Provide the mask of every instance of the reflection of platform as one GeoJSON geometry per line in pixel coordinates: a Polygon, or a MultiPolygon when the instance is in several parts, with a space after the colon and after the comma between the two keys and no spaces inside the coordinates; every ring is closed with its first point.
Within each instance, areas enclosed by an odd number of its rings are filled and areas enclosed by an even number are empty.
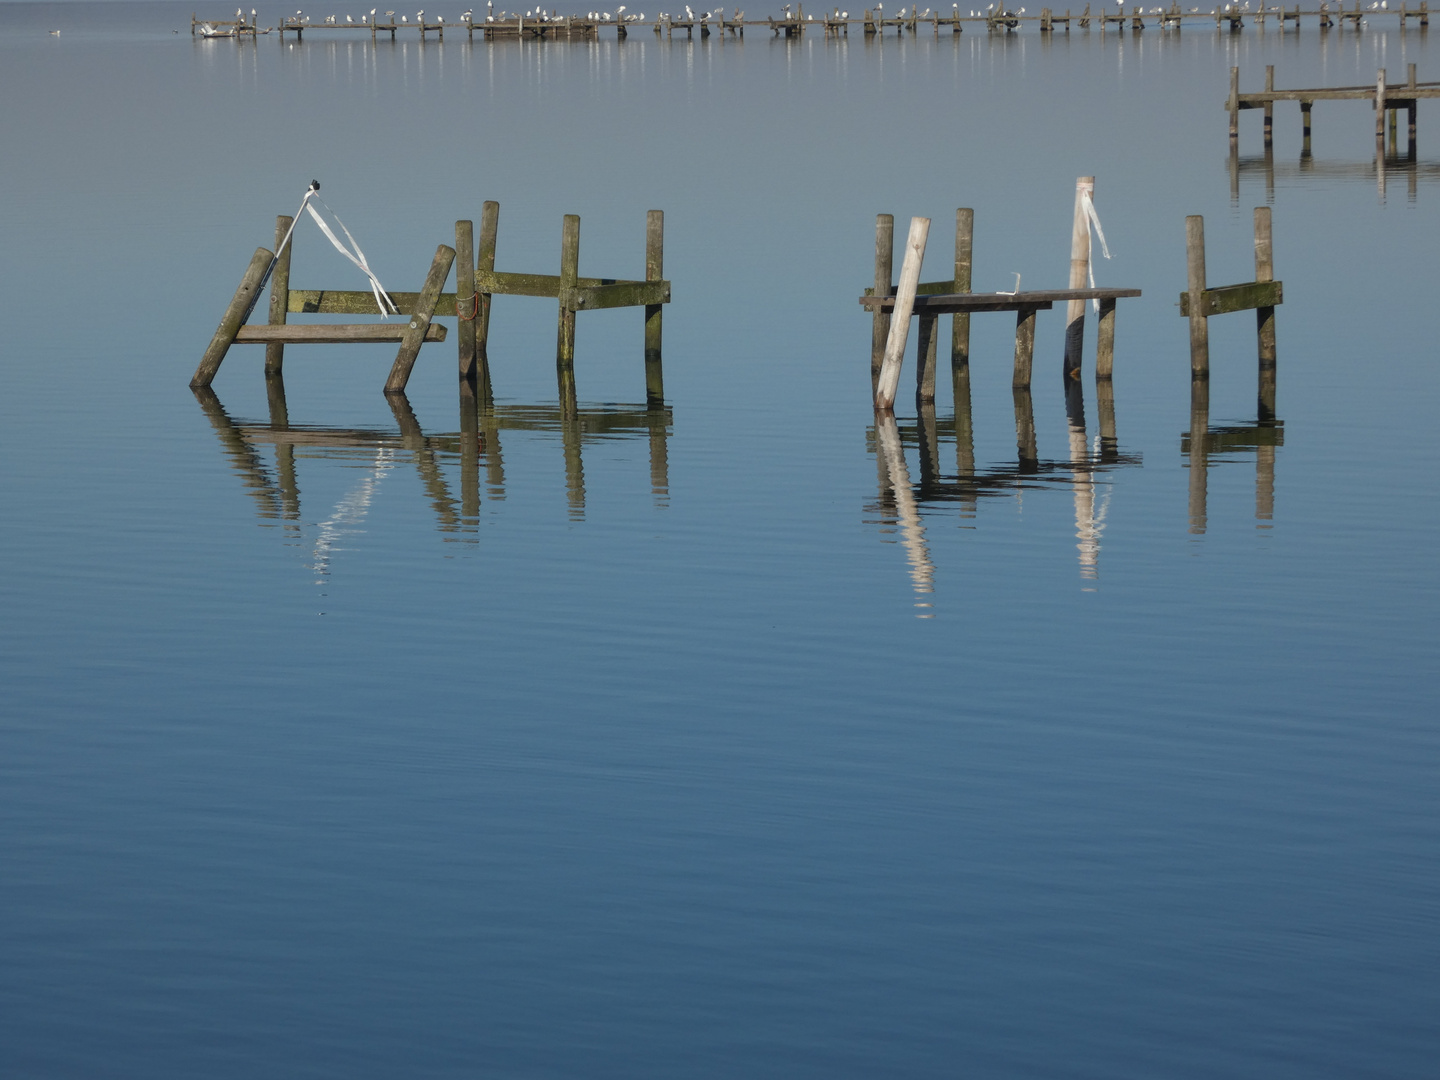
{"type": "Polygon", "coordinates": [[[1213,460],[1222,455],[1254,453],[1256,462],[1255,517],[1259,529],[1270,529],[1274,514],[1276,449],[1284,443],[1284,421],[1262,415],[1255,423],[1210,427],[1209,422],[1209,381],[1195,380],[1192,384],[1191,428],[1181,436],[1180,452],[1187,456],[1190,473],[1188,498],[1189,530],[1192,534],[1204,534],[1208,527],[1208,472],[1213,460]]]}
{"type": "Polygon", "coordinates": [[[586,497],[582,449],[587,442],[644,437],[649,441],[651,492],[657,506],[669,504],[667,441],[672,421],[671,409],[621,405],[600,405],[569,410],[556,406],[520,405],[480,406],[473,394],[461,393],[461,431],[425,434],[403,394],[386,395],[397,424],[395,430],[291,424],[281,380],[268,378],[270,421],[232,420],[213,391],[206,387],[194,391],[233,466],[258,504],[257,517],[283,522],[298,537],[302,523],[296,461],[307,459],[338,459],[370,463],[369,477],[324,521],[315,522],[323,535],[317,546],[317,570],[323,573],[325,534],[343,532],[364,516],[384,477],[408,457],[416,467],[442,534],[474,534],[478,530],[481,501],[480,472],[484,469],[488,498],[504,500],[506,487],[501,433],[546,432],[558,435],[563,448],[566,493],[571,517],[583,517],[586,497]],[[453,496],[445,471],[459,466],[459,498],[453,496]]]}
{"type": "Polygon", "coordinates": [[[1240,180],[1263,180],[1268,198],[1273,196],[1277,182],[1292,184],[1310,181],[1375,185],[1383,198],[1391,185],[1405,184],[1409,198],[1416,198],[1420,184],[1432,185],[1440,183],[1440,161],[1412,159],[1404,156],[1381,154],[1374,157],[1355,161],[1319,160],[1304,154],[1297,160],[1277,160],[1273,153],[1243,157],[1231,154],[1228,163],[1231,199],[1238,202],[1240,195],[1240,180]]]}
{"type": "MultiPolygon", "coordinates": [[[[933,592],[934,570],[921,517],[924,509],[959,504],[961,517],[975,517],[980,499],[1010,496],[1028,489],[1065,487],[1073,494],[1081,580],[1098,578],[1098,557],[1108,499],[1097,500],[1097,475],[1117,468],[1142,465],[1141,456],[1121,452],[1116,441],[1113,389],[1107,380],[1097,384],[1101,431],[1093,445],[1088,438],[1079,382],[1068,383],[1067,410],[1068,458],[1045,460],[1038,455],[1032,399],[1028,389],[1014,388],[1017,455],[1015,464],[976,465],[968,378],[961,376],[955,384],[956,412],[952,418],[938,419],[932,404],[922,400],[916,420],[902,425],[889,413],[877,413],[875,425],[867,432],[867,447],[877,456],[878,500],[865,506],[867,523],[898,530],[907,554],[914,591],[921,596],[933,592]],[[913,483],[905,452],[913,446],[918,453],[920,479],[913,483]],[[943,444],[954,443],[955,470],[941,467],[943,444]]],[[[928,610],[932,604],[922,599],[916,606],[928,610]]]]}

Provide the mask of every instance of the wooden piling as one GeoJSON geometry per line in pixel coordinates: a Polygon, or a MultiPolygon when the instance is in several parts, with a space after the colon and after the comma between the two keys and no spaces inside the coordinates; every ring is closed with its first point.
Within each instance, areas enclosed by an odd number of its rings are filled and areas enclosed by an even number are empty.
{"type": "MultiPolygon", "coordinates": [[[[1081,177],[1077,179],[1073,213],[1069,281],[1069,289],[1082,289],[1086,287],[1090,261],[1090,226],[1086,206],[1086,199],[1093,199],[1094,177],[1081,177]]],[[[1085,304],[1085,300],[1070,300],[1067,305],[1064,347],[1063,370],[1067,378],[1077,378],[1082,366],[1085,304]]],[[[1031,317],[1031,336],[1033,344],[1033,311],[1031,317]]],[[[1020,345],[1017,335],[1017,351],[1020,345]]]]}
{"type": "Polygon", "coordinates": [[[568,409],[573,413],[576,397],[574,375],[575,310],[566,305],[565,290],[574,290],[578,281],[579,238],[580,220],[579,215],[565,215],[563,224],[560,276],[561,299],[559,303],[557,339],[557,379],[562,411],[568,409]]]}
{"type": "Polygon", "coordinates": [[[1313,102],[1307,101],[1300,101],[1302,121],[1302,156],[1310,156],[1311,150],[1312,112],[1313,102]]]}
{"type": "Polygon", "coordinates": [[[1097,382],[1110,380],[1113,376],[1115,311],[1117,302],[1113,297],[1099,300],[1099,309],[1097,333],[1096,376],[1097,382]]]}
{"type": "Polygon", "coordinates": [[[1239,67],[1231,67],[1230,72],[1230,89],[1228,101],[1229,119],[1229,136],[1233,145],[1238,142],[1239,88],[1239,67]]]}
{"type": "Polygon", "coordinates": [[[1038,446],[1034,419],[1033,400],[1029,387],[1014,386],[1012,390],[1016,430],[1019,471],[1023,473],[1033,473],[1038,465],[1038,446]]]}
{"type": "MultiPolygon", "coordinates": [[[[477,260],[477,270],[488,274],[494,272],[496,256],[499,204],[495,201],[486,201],[482,207],[481,229],[477,260]]],[[[478,365],[488,371],[488,331],[493,298],[491,293],[479,293],[476,333],[476,351],[478,365]]]]}
{"type": "Polygon", "coordinates": [[[1193,215],[1186,217],[1187,290],[1189,295],[1190,348],[1192,379],[1208,379],[1209,371],[1208,342],[1208,326],[1204,312],[1203,297],[1206,285],[1205,249],[1203,216],[1193,215]]]}
{"type": "Polygon", "coordinates": [[[1383,150],[1386,92],[1386,70],[1382,68],[1378,70],[1375,95],[1375,105],[1376,117],[1375,136],[1378,150],[1383,150]]]}
{"type": "Polygon", "coordinates": [[[917,401],[933,403],[935,396],[938,316],[922,313],[918,320],[917,355],[917,401]]]}
{"type": "Polygon", "coordinates": [[[1037,308],[1027,307],[1017,310],[1017,316],[1012,387],[1028,389],[1031,385],[1037,308]]]}
{"type": "Polygon", "coordinates": [[[473,380],[475,373],[476,347],[476,318],[478,314],[478,298],[475,291],[475,269],[473,221],[459,219],[456,223],[456,301],[459,378],[468,381],[473,380]]]}
{"type": "MultiPolygon", "coordinates": [[[[287,320],[289,296],[289,273],[291,261],[291,243],[285,242],[292,228],[294,219],[287,215],[279,215],[276,222],[276,250],[279,254],[271,274],[268,319],[270,325],[284,325],[287,320]]],[[[264,370],[267,376],[280,374],[283,369],[283,342],[267,343],[264,370]]]]}
{"type": "MultiPolygon", "coordinates": [[[[876,223],[874,296],[887,296],[893,294],[893,250],[894,218],[892,214],[878,214],[876,223]]],[[[877,390],[891,323],[891,315],[877,308],[872,317],[872,345],[871,368],[872,396],[877,390]]]]}
{"type": "MultiPolygon", "coordinates": [[[[1263,144],[1266,149],[1270,148],[1273,143],[1273,101],[1267,100],[1263,108],[1263,144]]],[[[1274,92],[1274,65],[1267,65],[1265,77],[1265,91],[1274,92]]]]}
{"type": "MultiPolygon", "coordinates": [[[[645,305],[645,335],[644,352],[647,408],[663,408],[664,402],[662,355],[662,304],[645,305]]],[[[646,281],[663,281],[663,257],[664,213],[660,210],[647,211],[646,237],[646,281]]]]}
{"type": "MultiPolygon", "coordinates": [[[[1258,349],[1258,391],[1259,413],[1262,419],[1272,418],[1275,414],[1277,349],[1274,306],[1256,308],[1258,349]]],[[[1254,212],[1255,278],[1256,282],[1272,282],[1274,278],[1271,211],[1269,207],[1257,207],[1254,212]]]]}
{"type": "Polygon", "coordinates": [[[893,407],[904,353],[930,225],[930,218],[915,217],[911,220],[888,338],[875,398],[876,410],[888,411],[893,407]]]}
{"type": "Polygon", "coordinates": [[[455,249],[441,244],[438,248],[409,322],[385,387],[386,393],[403,393],[421,346],[426,339],[439,297],[456,256],[455,249]]]}
{"type": "MultiPolygon", "coordinates": [[[[961,208],[956,210],[956,231],[954,281],[954,293],[970,293],[972,286],[974,212],[972,208],[961,208]]],[[[951,357],[952,376],[962,370],[968,372],[970,345],[970,314],[957,312],[952,318],[952,334],[951,357]]]]}
{"type": "Polygon", "coordinates": [[[273,257],[273,253],[263,248],[257,248],[243,276],[242,280],[193,376],[190,385],[193,389],[210,386],[228,350],[253,306],[258,291],[273,257]]]}

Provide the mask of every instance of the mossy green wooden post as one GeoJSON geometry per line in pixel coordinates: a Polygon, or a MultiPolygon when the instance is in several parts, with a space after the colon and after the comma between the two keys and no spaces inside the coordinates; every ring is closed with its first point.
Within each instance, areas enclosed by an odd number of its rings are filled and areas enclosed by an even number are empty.
{"type": "Polygon", "coordinates": [[[405,332],[385,388],[385,393],[403,393],[421,346],[424,342],[442,290],[456,255],[455,249],[441,244],[437,251],[405,332]]]}
{"type": "MultiPolygon", "coordinates": [[[[662,328],[663,306],[658,304],[644,306],[645,332],[644,353],[647,408],[664,408],[664,397],[662,354],[662,328]]],[[[646,266],[645,281],[663,281],[664,211],[651,209],[647,214],[646,239],[646,266]]]]}
{"type": "MultiPolygon", "coordinates": [[[[875,265],[874,296],[890,296],[894,290],[893,267],[894,216],[890,214],[878,214],[876,222],[875,265]]],[[[891,324],[891,315],[876,307],[872,317],[872,347],[871,366],[872,398],[878,388],[878,384],[891,324]]]]}
{"type": "Polygon", "coordinates": [[[575,289],[578,282],[578,266],[580,219],[578,215],[565,215],[562,232],[561,268],[559,278],[559,297],[557,343],[557,378],[561,408],[573,414],[576,404],[576,393],[573,367],[575,339],[575,310],[567,305],[567,293],[575,289]]]}
{"type": "MultiPolygon", "coordinates": [[[[954,279],[953,292],[958,293],[970,293],[972,286],[974,210],[970,208],[961,208],[956,210],[956,233],[954,279]]],[[[971,315],[967,312],[958,312],[952,316],[952,334],[951,355],[952,381],[963,368],[968,378],[971,315]]]]}
{"type": "MultiPolygon", "coordinates": [[[[478,253],[477,270],[492,274],[495,268],[499,204],[495,201],[486,201],[483,205],[478,253]]],[[[488,365],[487,343],[492,301],[492,293],[481,293],[479,299],[479,310],[477,315],[476,342],[478,361],[481,366],[488,365]]]]}
{"type": "MultiPolygon", "coordinates": [[[[289,296],[289,276],[293,236],[288,244],[284,242],[295,220],[287,215],[279,215],[276,222],[276,251],[280,253],[271,275],[268,320],[270,325],[284,325],[287,320],[289,296]]],[[[266,344],[265,375],[279,375],[283,369],[283,343],[276,342],[266,344]]]]}
{"type": "Polygon", "coordinates": [[[470,220],[458,220],[456,224],[456,303],[459,377],[463,380],[473,380],[475,373],[476,335],[475,325],[478,303],[475,293],[475,270],[473,224],[470,220]]]}

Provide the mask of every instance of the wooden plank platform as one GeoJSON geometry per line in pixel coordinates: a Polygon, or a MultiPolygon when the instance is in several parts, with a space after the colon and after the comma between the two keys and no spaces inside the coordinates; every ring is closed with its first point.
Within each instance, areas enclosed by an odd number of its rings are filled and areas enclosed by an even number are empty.
{"type": "MultiPolygon", "coordinates": [[[[934,315],[958,312],[1049,310],[1055,302],[1092,299],[1101,300],[1138,297],[1143,294],[1140,289],[1106,288],[1102,289],[1052,290],[1010,293],[962,293],[917,295],[914,301],[914,312],[934,315]]],[[[893,311],[895,300],[893,296],[882,297],[862,296],[858,302],[868,310],[893,311]]]]}
{"type": "MultiPolygon", "coordinates": [[[[408,321],[390,324],[268,325],[248,325],[241,327],[234,340],[236,344],[255,343],[338,344],[361,343],[397,343],[402,340],[409,326],[408,321]]],[[[443,324],[431,323],[426,332],[424,340],[428,342],[443,342],[447,336],[447,329],[443,324]]]]}

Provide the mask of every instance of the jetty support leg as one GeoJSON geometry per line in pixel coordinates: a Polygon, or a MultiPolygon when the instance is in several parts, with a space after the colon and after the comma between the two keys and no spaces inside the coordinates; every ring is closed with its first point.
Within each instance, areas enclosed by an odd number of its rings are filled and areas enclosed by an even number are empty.
{"type": "Polygon", "coordinates": [[[1026,307],[1018,310],[1017,317],[1012,387],[1029,389],[1031,383],[1037,307],[1026,307]]]}
{"type": "MultiPolygon", "coordinates": [[[[959,293],[970,293],[972,286],[973,256],[973,231],[974,211],[970,208],[961,208],[956,210],[956,231],[954,292],[959,293]]],[[[956,312],[952,318],[952,333],[951,356],[952,380],[962,368],[968,374],[970,347],[970,313],[956,312]]]]}
{"type": "MultiPolygon", "coordinates": [[[[890,214],[878,214],[876,221],[874,296],[890,296],[894,290],[893,267],[894,216],[890,214]]],[[[877,309],[872,316],[872,344],[871,367],[872,396],[877,389],[892,319],[890,314],[877,309]]]]}
{"type": "MultiPolygon", "coordinates": [[[[1263,145],[1267,150],[1273,146],[1273,121],[1274,101],[1266,100],[1263,109],[1263,145]]],[[[1265,90],[1271,93],[1274,89],[1274,65],[1267,65],[1265,79],[1265,90]]]]}
{"type": "MultiPolygon", "coordinates": [[[[477,270],[492,274],[495,266],[499,205],[497,201],[486,201],[482,207],[481,229],[477,259],[477,270]]],[[[493,296],[486,291],[479,294],[479,307],[476,319],[476,344],[477,364],[488,372],[488,332],[493,296]]]]}
{"type": "Polygon", "coordinates": [[[1209,377],[1208,325],[1203,306],[1206,283],[1205,250],[1203,216],[1193,215],[1186,218],[1187,286],[1189,309],[1190,346],[1192,379],[1203,380],[1209,377]]]}
{"type": "Polygon", "coordinates": [[[458,219],[455,226],[456,240],[456,302],[458,353],[458,374],[460,379],[469,381],[475,378],[476,338],[476,317],[478,313],[478,300],[475,290],[475,271],[473,221],[458,219]]]}
{"type": "MultiPolygon", "coordinates": [[[[269,314],[268,319],[270,325],[285,325],[287,320],[289,293],[289,276],[293,235],[290,243],[281,248],[292,227],[294,219],[287,215],[279,215],[276,222],[276,250],[279,254],[270,278],[269,314]]],[[[284,343],[267,343],[264,372],[268,376],[282,374],[284,343]]]]}
{"type": "Polygon", "coordinates": [[[562,411],[569,410],[568,415],[573,415],[576,397],[573,365],[574,355],[576,311],[566,305],[565,293],[576,288],[578,278],[580,219],[578,215],[565,215],[563,223],[560,280],[561,298],[559,302],[557,336],[557,378],[562,411]]]}
{"type": "Polygon", "coordinates": [[[1096,375],[1097,382],[1109,381],[1113,374],[1114,348],[1114,330],[1116,303],[1116,298],[1106,298],[1099,301],[1100,308],[1098,317],[1097,340],[1096,375]]]}
{"type": "MultiPolygon", "coordinates": [[[[645,327],[644,354],[647,410],[664,408],[662,352],[663,304],[645,305],[645,327]]],[[[663,281],[664,212],[660,210],[649,210],[646,221],[646,281],[663,281]]]]}
{"type": "Polygon", "coordinates": [[[252,257],[240,284],[195,372],[190,384],[191,388],[201,388],[210,386],[227,352],[252,308],[266,271],[274,253],[259,247],[252,257]]]}
{"type": "Polygon", "coordinates": [[[921,314],[918,321],[917,358],[917,401],[933,403],[935,398],[938,316],[931,314],[921,314]]]}
{"type": "Polygon", "coordinates": [[[886,348],[875,397],[876,410],[887,411],[893,407],[916,294],[927,241],[930,218],[912,217],[910,225],[886,348]]]}
{"type": "Polygon", "coordinates": [[[439,245],[408,325],[385,387],[385,393],[403,393],[433,317],[438,300],[456,256],[455,249],[445,245],[439,245]]]}
{"type": "Polygon", "coordinates": [[[1239,74],[1238,67],[1232,67],[1230,73],[1230,88],[1228,101],[1229,119],[1229,137],[1233,147],[1238,142],[1239,92],[1238,94],[1239,74]]]}
{"type": "Polygon", "coordinates": [[[1302,157],[1309,157],[1311,153],[1312,109],[1313,103],[1309,101],[1301,101],[1300,105],[1302,120],[1302,157]]]}
{"type": "MultiPolygon", "coordinates": [[[[1277,351],[1275,319],[1275,307],[1268,306],[1256,308],[1258,349],[1258,414],[1262,420],[1272,419],[1275,414],[1277,351]]],[[[1256,282],[1269,282],[1274,280],[1271,211],[1269,207],[1257,207],[1254,211],[1255,277],[1256,282]]]]}

